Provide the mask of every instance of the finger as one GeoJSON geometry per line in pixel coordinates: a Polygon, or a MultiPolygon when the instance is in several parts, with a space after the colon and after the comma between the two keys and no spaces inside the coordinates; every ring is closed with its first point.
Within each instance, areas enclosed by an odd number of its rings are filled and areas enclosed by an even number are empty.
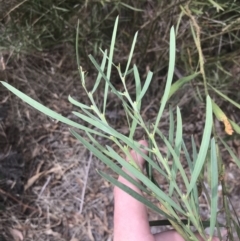
{"type": "MultiPolygon", "coordinates": [[[[129,240],[133,241],[137,240],[140,241],[145,240],[150,241],[154,240],[153,236],[150,231],[146,207],[141,203],[117,187],[114,187],[114,205],[115,203],[114,210],[114,241],[118,241],[129,240]]],[[[144,159],[138,154],[134,151],[131,151],[130,153],[134,161],[142,168],[144,164],[144,159]]],[[[138,188],[122,177],[120,176],[118,180],[140,194],[142,194],[138,188]]],[[[138,142],[142,145],[147,146],[147,142],[145,141],[138,142]]],[[[141,150],[146,154],[148,153],[144,150],[141,150]]]]}
{"type": "MultiPolygon", "coordinates": [[[[143,167],[145,163],[145,161],[141,155],[133,150],[131,150],[130,154],[133,159],[140,168],[142,171],[143,169],[143,167]]],[[[147,141],[143,140],[139,141],[139,144],[142,146],[147,147],[148,145],[147,141]]],[[[147,150],[146,150],[142,148],[141,147],[141,151],[145,154],[147,154],[147,150]]],[[[126,158],[129,162],[129,158],[127,157],[126,158]]]]}

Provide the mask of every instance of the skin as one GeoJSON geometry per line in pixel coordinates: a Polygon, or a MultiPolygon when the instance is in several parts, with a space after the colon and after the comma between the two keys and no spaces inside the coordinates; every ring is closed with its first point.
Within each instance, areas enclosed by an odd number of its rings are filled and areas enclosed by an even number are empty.
{"type": "MultiPolygon", "coordinates": [[[[148,221],[147,209],[144,205],[117,187],[115,187],[114,190],[114,241],[158,241],[162,240],[167,241],[184,241],[184,239],[174,230],[163,232],[153,235],[151,233],[148,221]]],[[[141,156],[133,151],[131,151],[131,155],[140,168],[143,170],[145,161],[141,156]]],[[[121,176],[119,176],[118,180],[129,187],[137,192],[142,195],[141,191],[135,186],[129,182],[121,176]]],[[[138,142],[142,145],[147,147],[147,142],[143,140],[138,142]]],[[[211,241],[220,241],[215,236],[211,241]]],[[[200,236],[199,241],[203,240],[200,236]]],[[[144,150],[145,154],[148,153],[144,150]]]]}

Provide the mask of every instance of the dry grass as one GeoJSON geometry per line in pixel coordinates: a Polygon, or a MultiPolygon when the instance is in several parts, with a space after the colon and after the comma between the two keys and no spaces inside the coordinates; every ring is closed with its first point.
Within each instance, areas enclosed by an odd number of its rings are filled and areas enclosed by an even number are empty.
{"type": "MultiPolygon", "coordinates": [[[[99,179],[94,170],[106,168],[94,158],[70,135],[68,128],[47,118],[32,110],[1,89],[4,97],[1,101],[8,103],[8,117],[1,124],[3,135],[14,135],[14,141],[10,143],[5,143],[6,149],[17,152],[23,160],[24,166],[20,178],[24,180],[26,190],[19,193],[21,198],[19,199],[16,192],[10,190],[6,183],[2,184],[1,190],[6,190],[9,196],[3,195],[8,199],[3,202],[7,209],[2,213],[1,226],[5,228],[10,227],[20,230],[24,235],[26,240],[70,240],[75,237],[79,240],[103,240],[111,236],[112,210],[112,189],[109,184],[99,179]],[[9,125],[12,130],[15,126],[20,135],[5,133],[9,125]]],[[[57,68],[55,74],[51,74],[51,67],[54,68],[58,61],[56,54],[55,59],[39,60],[45,67],[51,60],[53,65],[42,69],[42,76],[38,73],[32,64],[30,69],[30,61],[26,58],[18,62],[18,68],[5,71],[17,85],[19,89],[23,89],[35,98],[37,98],[50,107],[67,116],[71,115],[72,106],[68,104],[67,98],[68,92],[64,84],[68,79],[67,75],[62,75],[63,68],[66,69],[69,57],[63,62],[63,66],[57,68]]],[[[82,91],[79,85],[71,93],[77,96],[82,91]]]]}

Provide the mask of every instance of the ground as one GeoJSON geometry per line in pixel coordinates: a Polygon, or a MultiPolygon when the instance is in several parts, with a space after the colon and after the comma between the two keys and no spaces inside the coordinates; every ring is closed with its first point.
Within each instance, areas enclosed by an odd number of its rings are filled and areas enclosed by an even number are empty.
{"type": "MultiPolygon", "coordinates": [[[[93,241],[112,240],[113,226],[113,186],[99,176],[96,170],[102,170],[111,173],[109,169],[80,144],[70,133],[68,127],[47,117],[28,106],[8,92],[4,87],[0,85],[0,202],[1,214],[0,228],[2,235],[1,240],[29,240],[39,241],[46,240],[93,241]]],[[[10,58],[8,54],[3,55],[0,79],[6,81],[57,112],[72,119],[77,120],[71,112],[77,109],[68,102],[68,94],[84,103],[88,101],[79,79],[74,53],[74,46],[61,46],[61,49],[57,49],[47,53],[37,53],[10,58]]],[[[183,114],[184,132],[184,137],[188,143],[192,134],[199,147],[204,123],[204,116],[205,108],[195,97],[193,86],[189,84],[182,90],[171,101],[174,107],[178,104],[183,114]]],[[[225,177],[232,202],[236,212],[240,216],[240,207],[238,203],[240,185],[240,172],[229,156],[225,154],[226,173],[225,177]]],[[[143,118],[148,121],[155,120],[161,95],[153,85],[143,102],[143,118]]],[[[113,100],[109,105],[108,118],[115,128],[125,134],[128,132],[126,121],[120,106],[113,100]]],[[[227,141],[240,157],[240,145],[239,136],[235,135],[227,141]]],[[[209,207],[205,199],[201,197],[202,218],[206,220],[209,216],[209,207]]],[[[227,107],[228,112],[236,122],[240,124],[239,111],[227,107]]],[[[168,132],[167,110],[159,127],[164,133],[168,132]]],[[[87,78],[87,84],[92,86],[92,79],[96,77],[96,73],[90,72],[87,78]]],[[[224,129],[221,123],[215,120],[217,130],[224,135],[224,129]]],[[[150,212],[150,219],[160,219],[156,215],[150,212]]],[[[142,138],[141,129],[136,134],[136,139],[142,138]]],[[[166,148],[159,143],[159,147],[164,154],[166,148]]],[[[218,220],[224,222],[224,216],[220,215],[218,220]]],[[[220,206],[221,208],[221,190],[219,186],[220,206]]],[[[162,179],[162,188],[167,189],[162,179]]],[[[157,78],[163,80],[166,74],[157,78]]],[[[146,64],[145,68],[147,72],[149,66],[146,64]]],[[[134,86],[130,82],[129,89],[134,86]]],[[[87,138],[83,131],[81,135],[87,138]]],[[[159,228],[153,228],[155,233],[159,228]]],[[[116,81],[116,86],[120,83],[116,81]]]]}

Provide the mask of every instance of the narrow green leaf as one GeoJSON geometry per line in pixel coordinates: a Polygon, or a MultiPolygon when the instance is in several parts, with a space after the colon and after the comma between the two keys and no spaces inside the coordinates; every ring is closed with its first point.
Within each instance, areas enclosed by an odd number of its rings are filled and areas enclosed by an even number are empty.
{"type": "Polygon", "coordinates": [[[147,77],[142,89],[140,95],[138,97],[139,102],[141,99],[142,99],[146,92],[151,82],[153,74],[153,72],[149,71],[148,72],[147,77]]]}
{"type": "Polygon", "coordinates": [[[134,7],[130,5],[123,2],[119,2],[119,4],[123,5],[125,7],[134,11],[135,12],[144,12],[144,10],[137,8],[134,7]]]}
{"type": "Polygon", "coordinates": [[[223,206],[225,213],[226,226],[227,228],[228,240],[236,240],[233,237],[233,225],[232,210],[230,210],[229,202],[229,198],[225,195],[224,194],[223,201],[223,206]]]}
{"type": "Polygon", "coordinates": [[[82,114],[78,112],[73,111],[72,113],[88,123],[94,126],[104,132],[110,135],[111,136],[116,136],[117,138],[121,136],[117,131],[99,119],[96,119],[96,116],[94,119],[85,115],[82,114]]]}
{"type": "Polygon", "coordinates": [[[136,89],[136,101],[138,105],[138,109],[140,112],[141,103],[139,98],[141,91],[141,82],[138,69],[136,65],[134,65],[133,70],[134,70],[134,74],[136,89]]]}
{"type": "Polygon", "coordinates": [[[166,85],[163,96],[161,102],[161,103],[156,120],[154,127],[153,134],[154,135],[158,126],[160,120],[164,109],[168,99],[171,87],[174,71],[175,59],[176,45],[175,38],[174,27],[172,27],[170,33],[170,42],[169,61],[169,66],[167,80],[166,85]]]}
{"type": "Polygon", "coordinates": [[[224,11],[224,9],[217,3],[213,0],[208,0],[217,10],[218,13],[220,9],[221,10],[224,11]]]}
{"type": "MultiPolygon", "coordinates": [[[[141,100],[138,99],[139,94],[140,96],[141,88],[141,82],[138,70],[136,66],[137,65],[134,65],[133,70],[134,70],[134,74],[136,89],[136,107],[138,111],[139,112],[140,112],[141,106],[141,100]]],[[[131,124],[129,137],[132,138],[133,138],[138,122],[133,119],[132,120],[132,124],[131,124]]],[[[137,111],[134,111],[134,115],[137,119],[138,118],[139,114],[135,112],[137,111]]]]}
{"type": "MultiPolygon", "coordinates": [[[[111,43],[110,47],[110,51],[109,56],[107,70],[107,79],[110,80],[111,72],[112,68],[112,64],[114,49],[116,37],[118,24],[119,17],[117,17],[115,22],[113,31],[111,43]]],[[[109,83],[107,82],[105,82],[104,98],[103,105],[103,114],[105,115],[107,101],[108,93],[109,83]]]]}
{"type": "Polygon", "coordinates": [[[84,126],[84,125],[79,124],[65,117],[46,107],[33,99],[15,88],[7,83],[5,82],[1,82],[6,88],[25,102],[34,108],[46,115],[54,119],[73,127],[75,127],[82,130],[88,131],[97,135],[104,136],[103,134],[99,133],[99,132],[84,126]]]}
{"type": "Polygon", "coordinates": [[[196,219],[200,220],[200,222],[199,222],[201,226],[197,227],[199,228],[203,228],[200,215],[199,210],[199,202],[198,191],[197,186],[194,186],[193,190],[190,195],[190,206],[193,212],[193,216],[197,218],[196,219]]]}
{"type": "MultiPolygon", "coordinates": [[[[149,162],[146,162],[146,172],[149,179],[156,185],[160,188],[159,184],[157,182],[154,177],[153,172],[153,171],[152,167],[149,162]]],[[[149,152],[148,155],[150,159],[154,161],[154,157],[152,152],[149,152]]],[[[148,145],[149,149],[152,149],[152,143],[150,139],[149,138],[148,145]]],[[[150,127],[149,125],[149,129],[150,131],[150,127]]]]}
{"type": "Polygon", "coordinates": [[[107,122],[105,118],[104,114],[103,114],[100,112],[98,107],[96,103],[95,102],[95,101],[91,92],[89,94],[88,92],[88,97],[92,104],[91,106],[92,110],[96,113],[94,114],[99,117],[99,119],[103,120],[101,121],[107,124],[107,122]]]}
{"type": "MultiPolygon", "coordinates": [[[[121,138],[119,138],[120,140],[125,142],[126,146],[127,145],[133,150],[141,156],[143,157],[143,159],[147,161],[152,167],[153,168],[161,175],[166,178],[167,178],[167,176],[165,172],[154,162],[149,156],[143,153],[140,149],[139,143],[137,142],[132,142],[127,138],[124,136],[121,138]]],[[[151,152],[155,154],[152,149],[146,148],[145,148],[148,152],[149,153],[151,152]]]]}
{"type": "Polygon", "coordinates": [[[182,23],[182,19],[184,15],[184,13],[182,10],[179,15],[178,20],[176,26],[176,35],[178,35],[178,32],[180,24],[182,23]]]}
{"type": "Polygon", "coordinates": [[[92,108],[88,106],[79,102],[74,99],[69,95],[68,98],[69,102],[70,102],[74,105],[81,108],[82,110],[85,109],[90,109],[92,108]]]}
{"type": "Polygon", "coordinates": [[[209,85],[215,92],[226,100],[228,101],[235,106],[240,109],[240,104],[239,104],[228,97],[218,90],[209,84],[209,85]]]}
{"type": "Polygon", "coordinates": [[[234,207],[233,203],[232,203],[231,199],[228,199],[229,202],[233,211],[234,215],[232,219],[234,226],[235,229],[237,233],[239,238],[240,238],[240,222],[238,214],[235,208],[236,208],[238,207],[234,207]]]}
{"type": "Polygon", "coordinates": [[[98,128],[99,129],[100,129],[110,135],[114,135],[111,131],[111,127],[106,124],[107,123],[101,122],[103,121],[99,119],[95,116],[94,115],[94,119],[91,117],[89,117],[85,115],[75,111],[71,112],[76,116],[80,118],[90,124],[98,128]]]}
{"type": "Polygon", "coordinates": [[[78,53],[79,49],[78,47],[79,39],[79,26],[80,22],[79,19],[77,24],[76,39],[76,54],[78,69],[80,77],[82,83],[84,83],[84,78],[83,74],[81,70],[80,64],[79,51],[78,53]]]}
{"type": "Polygon", "coordinates": [[[232,135],[233,131],[231,124],[230,125],[229,120],[226,115],[216,103],[212,100],[212,104],[213,112],[217,118],[218,120],[223,122],[225,127],[225,131],[228,135],[232,135]]]}
{"type": "MultiPolygon", "coordinates": [[[[170,144],[173,145],[174,133],[175,128],[174,127],[174,120],[172,108],[170,105],[169,110],[169,136],[168,136],[170,144]]],[[[170,152],[167,148],[167,159],[171,158],[170,157],[170,152]]]]}
{"type": "Polygon", "coordinates": [[[188,217],[191,222],[197,230],[198,231],[200,235],[205,235],[203,229],[201,229],[201,222],[199,218],[199,215],[195,215],[195,209],[191,207],[191,198],[189,203],[189,196],[187,199],[186,195],[183,199],[183,201],[187,209],[188,217]]]}
{"type": "MultiPolygon", "coordinates": [[[[132,124],[130,128],[129,138],[131,138],[131,140],[134,136],[134,134],[138,124],[138,120],[137,120],[134,118],[132,118],[132,124]]],[[[130,111],[129,114],[131,115],[130,111]]]]}
{"type": "MultiPolygon", "coordinates": [[[[180,152],[178,155],[175,151],[165,136],[160,132],[159,133],[159,129],[157,129],[157,133],[162,139],[166,145],[170,152],[173,157],[174,161],[173,166],[176,166],[174,170],[173,169],[171,173],[172,177],[171,176],[173,185],[174,184],[176,176],[176,173],[175,173],[179,168],[180,173],[182,177],[186,187],[190,186],[189,185],[189,182],[184,169],[181,163],[180,158],[180,152]]],[[[170,184],[171,186],[171,183],[170,184]]]]}
{"type": "Polygon", "coordinates": [[[192,134],[191,137],[192,149],[193,163],[194,167],[197,159],[197,157],[198,156],[196,144],[194,138],[192,134]]]}
{"type": "MultiPolygon", "coordinates": [[[[92,145],[86,140],[82,137],[76,132],[72,129],[70,131],[73,135],[76,138],[90,151],[98,158],[115,172],[119,175],[123,176],[123,177],[141,190],[147,193],[148,194],[150,194],[150,192],[138,182],[124,171],[119,166],[115,164],[113,160],[109,159],[106,155],[104,155],[105,152],[108,154],[109,154],[105,148],[104,147],[100,147],[100,150],[99,150],[92,145]],[[102,150],[106,150],[104,151],[102,150]]],[[[92,141],[92,138],[91,139],[92,141]]]]}
{"type": "Polygon", "coordinates": [[[112,177],[101,171],[98,171],[99,174],[114,185],[118,187],[145,205],[152,210],[159,214],[160,214],[169,219],[175,221],[173,218],[166,213],[164,212],[156,206],[151,202],[135,191],[130,188],[124,184],[118,181],[112,177]]]}
{"type": "Polygon", "coordinates": [[[177,127],[176,131],[175,144],[175,151],[178,156],[180,153],[182,142],[182,132],[183,128],[182,123],[181,113],[179,107],[177,107],[177,127]]]}
{"type": "MultiPolygon", "coordinates": [[[[99,122],[101,122],[101,120],[96,116],[91,113],[85,109],[83,109],[83,112],[87,114],[87,115],[84,116],[88,117],[94,121],[99,122]]],[[[72,112],[73,114],[81,119],[82,119],[81,116],[78,115],[83,115],[77,112],[72,112]]],[[[89,124],[91,124],[90,122],[89,124]]]]}
{"type": "Polygon", "coordinates": [[[193,166],[192,161],[190,157],[190,155],[186,147],[184,140],[182,142],[183,152],[184,150],[184,155],[187,161],[188,165],[189,168],[192,173],[193,170],[193,166]]]}
{"type": "Polygon", "coordinates": [[[235,163],[237,164],[238,168],[240,168],[240,159],[236,156],[232,150],[221,137],[218,137],[225,147],[229,153],[235,163]]]}
{"type": "Polygon", "coordinates": [[[132,58],[135,47],[138,34],[138,32],[136,32],[134,36],[133,42],[131,48],[130,53],[129,55],[127,64],[123,78],[125,79],[126,76],[131,62],[132,60],[132,58]]]}
{"type": "Polygon", "coordinates": [[[106,81],[111,88],[111,91],[123,102],[121,103],[125,103],[126,105],[126,101],[123,98],[123,94],[116,90],[116,88],[112,85],[110,81],[101,69],[101,68],[95,59],[92,55],[89,55],[89,58],[95,67],[98,71],[99,72],[100,72],[105,81],[106,81]]]}
{"type": "MultiPolygon", "coordinates": [[[[208,175],[206,179],[207,179],[207,182],[209,186],[211,186],[211,182],[212,174],[210,170],[211,170],[211,155],[209,159],[209,150],[205,161],[206,170],[207,168],[208,172],[208,175]]],[[[202,172],[204,173],[204,169],[202,172]]]]}
{"type": "MultiPolygon", "coordinates": [[[[177,109],[177,125],[175,141],[175,146],[174,150],[176,154],[177,157],[175,158],[178,160],[180,160],[180,154],[182,139],[182,120],[180,110],[178,106],[177,109]]],[[[180,164],[175,161],[174,160],[172,167],[172,178],[175,179],[177,174],[178,169],[178,165],[176,164],[180,164]]],[[[172,196],[173,190],[173,182],[170,182],[169,193],[170,196],[172,196]]],[[[189,183],[187,182],[186,184],[188,185],[189,183]]],[[[184,170],[183,172],[185,173],[184,170]]],[[[180,166],[182,166],[181,164],[180,166]]],[[[186,175],[185,176],[186,178],[186,175]]]]}
{"type": "Polygon", "coordinates": [[[204,164],[205,160],[209,145],[211,135],[213,119],[212,116],[212,107],[211,100],[209,96],[207,96],[207,100],[206,104],[207,108],[206,113],[206,117],[204,130],[201,144],[199,152],[194,168],[193,172],[191,176],[191,180],[188,189],[188,195],[192,190],[193,188],[197,183],[198,178],[204,164]]]}
{"type": "Polygon", "coordinates": [[[133,73],[133,68],[131,68],[131,69],[127,71],[126,76],[132,73],[133,73]]]}
{"type": "Polygon", "coordinates": [[[232,120],[228,119],[232,126],[232,127],[236,133],[240,134],[240,126],[234,122],[232,120]]]}
{"type": "Polygon", "coordinates": [[[218,163],[216,149],[215,139],[213,138],[212,137],[211,144],[211,170],[210,168],[211,176],[211,206],[210,225],[210,239],[213,237],[214,231],[216,224],[217,216],[218,198],[218,163]]]}
{"type": "MultiPolygon", "coordinates": [[[[153,146],[152,150],[156,157],[157,162],[158,160],[159,165],[163,166],[167,173],[167,174],[166,178],[167,176],[168,180],[171,175],[169,164],[167,159],[163,157],[163,155],[161,153],[154,137],[151,133],[149,136],[149,140],[150,138],[153,146]]],[[[163,135],[159,129],[157,129],[157,133],[161,133],[158,135],[162,136],[163,135]]]]}
{"type": "MultiPolygon", "coordinates": [[[[100,72],[98,72],[98,75],[95,83],[93,88],[91,92],[92,92],[92,94],[95,92],[98,87],[101,80],[102,76],[100,72]]],[[[107,51],[106,49],[103,55],[103,59],[102,61],[101,68],[102,72],[104,72],[105,67],[107,58],[107,51]]]]}
{"type": "MultiPolygon", "coordinates": [[[[138,124],[142,126],[142,120],[141,116],[134,112],[131,107],[127,106],[124,106],[125,112],[127,116],[130,116],[130,119],[138,124]]],[[[129,128],[131,129],[131,127],[129,128]]],[[[133,130],[129,130],[131,131],[133,130]]],[[[135,132],[135,129],[134,130],[135,132]]],[[[131,138],[131,135],[130,136],[131,138]]]]}
{"type": "Polygon", "coordinates": [[[131,113],[132,110],[131,107],[130,108],[127,104],[123,103],[123,105],[122,103],[125,114],[127,122],[128,130],[130,130],[130,126],[131,124],[130,123],[130,119],[132,118],[129,118],[129,111],[131,113]]]}
{"type": "MultiPolygon", "coordinates": [[[[184,214],[183,210],[167,195],[153,183],[142,173],[137,169],[127,162],[114,151],[111,147],[107,146],[107,148],[112,155],[112,158],[114,158],[125,168],[130,172],[144,184],[153,192],[160,201],[162,201],[162,200],[166,202],[170,205],[175,209],[180,212],[184,214]]],[[[124,153],[128,156],[131,156],[127,153],[124,153]]]]}
{"type": "Polygon", "coordinates": [[[198,73],[195,73],[189,76],[181,78],[178,80],[171,86],[168,98],[169,100],[173,94],[177,91],[186,83],[190,81],[196,77],[200,74],[200,72],[196,72],[198,73]]]}
{"type": "Polygon", "coordinates": [[[240,227],[238,223],[233,219],[232,220],[234,225],[234,229],[235,229],[238,237],[240,240],[240,227]]]}

